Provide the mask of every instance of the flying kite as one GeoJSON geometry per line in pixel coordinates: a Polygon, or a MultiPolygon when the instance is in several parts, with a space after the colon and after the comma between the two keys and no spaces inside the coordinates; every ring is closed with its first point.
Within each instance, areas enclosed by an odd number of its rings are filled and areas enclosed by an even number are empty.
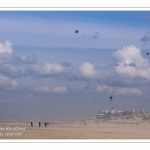
{"type": "Polygon", "coordinates": [[[78,33],[80,31],[76,30],[75,29],[75,33],[78,33]]]}
{"type": "Polygon", "coordinates": [[[114,98],[112,96],[109,97],[110,101],[114,98]]]}
{"type": "Polygon", "coordinates": [[[149,52],[147,52],[146,55],[149,55],[149,52]]]}

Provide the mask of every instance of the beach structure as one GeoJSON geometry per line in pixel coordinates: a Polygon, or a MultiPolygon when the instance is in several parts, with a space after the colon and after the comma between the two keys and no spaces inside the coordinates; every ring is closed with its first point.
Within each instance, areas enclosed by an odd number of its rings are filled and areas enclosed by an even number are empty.
{"type": "Polygon", "coordinates": [[[131,110],[133,111],[123,111],[123,115],[135,115],[135,110],[131,110]]]}
{"type": "Polygon", "coordinates": [[[131,115],[135,115],[136,114],[135,110],[133,110],[129,113],[131,113],[131,115]]]}
{"type": "Polygon", "coordinates": [[[112,109],[107,109],[102,111],[97,114],[97,119],[109,118],[109,117],[113,116],[117,116],[130,115],[135,115],[136,114],[135,110],[129,111],[127,111],[117,110],[112,107],[112,109]]]}
{"type": "Polygon", "coordinates": [[[124,110],[123,115],[131,115],[131,112],[129,111],[125,111],[124,110]]]}
{"type": "Polygon", "coordinates": [[[120,110],[116,110],[112,108],[113,109],[109,109],[99,112],[97,115],[97,119],[108,118],[112,116],[119,116],[123,115],[123,112],[120,110]]]}

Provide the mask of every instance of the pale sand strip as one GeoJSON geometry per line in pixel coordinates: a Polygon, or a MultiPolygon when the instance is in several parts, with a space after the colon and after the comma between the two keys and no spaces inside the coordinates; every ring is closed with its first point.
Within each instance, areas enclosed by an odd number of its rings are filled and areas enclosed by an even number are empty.
{"type": "Polygon", "coordinates": [[[32,128],[29,124],[0,124],[0,128],[5,127],[3,128],[9,127],[13,128],[14,127],[26,127],[26,129],[24,130],[0,130],[0,133],[3,133],[3,136],[0,136],[0,139],[150,139],[150,125],[147,121],[146,123],[142,123],[137,125],[135,123],[134,125],[130,124],[124,124],[104,123],[100,123],[97,125],[96,123],[84,125],[57,125],[49,125],[45,128],[43,124],[39,129],[37,122],[32,128]],[[6,136],[5,133],[21,133],[21,135],[17,136],[16,135],[10,136],[6,136]]]}

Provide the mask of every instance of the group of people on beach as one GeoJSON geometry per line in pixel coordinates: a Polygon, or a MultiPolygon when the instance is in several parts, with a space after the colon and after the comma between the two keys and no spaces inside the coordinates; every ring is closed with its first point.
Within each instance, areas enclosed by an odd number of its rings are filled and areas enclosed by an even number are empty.
{"type": "MultiPolygon", "coordinates": [[[[44,123],[45,127],[47,127],[47,123],[45,121],[44,123]]],[[[33,127],[33,122],[31,122],[31,127],[33,127]]],[[[41,127],[41,122],[39,122],[39,127],[41,127]]]]}

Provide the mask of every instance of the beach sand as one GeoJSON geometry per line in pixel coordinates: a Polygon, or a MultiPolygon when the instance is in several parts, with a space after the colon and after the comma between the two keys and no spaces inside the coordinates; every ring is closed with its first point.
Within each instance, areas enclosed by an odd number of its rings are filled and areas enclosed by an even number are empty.
{"type": "Polygon", "coordinates": [[[131,122],[130,120],[126,121],[121,121],[116,120],[118,121],[101,122],[101,121],[97,122],[87,121],[86,124],[77,122],[64,122],[46,125],[48,126],[46,128],[43,123],[40,128],[38,125],[38,122],[33,124],[33,127],[30,126],[30,123],[1,123],[0,126],[0,139],[56,139],[60,140],[65,139],[70,139],[74,140],[83,139],[91,139],[95,140],[108,139],[106,140],[113,139],[124,139],[146,139],[150,140],[150,123],[148,122],[143,122],[141,121],[136,123],[135,120],[131,122]],[[9,130],[12,129],[14,130],[9,130]]]}

